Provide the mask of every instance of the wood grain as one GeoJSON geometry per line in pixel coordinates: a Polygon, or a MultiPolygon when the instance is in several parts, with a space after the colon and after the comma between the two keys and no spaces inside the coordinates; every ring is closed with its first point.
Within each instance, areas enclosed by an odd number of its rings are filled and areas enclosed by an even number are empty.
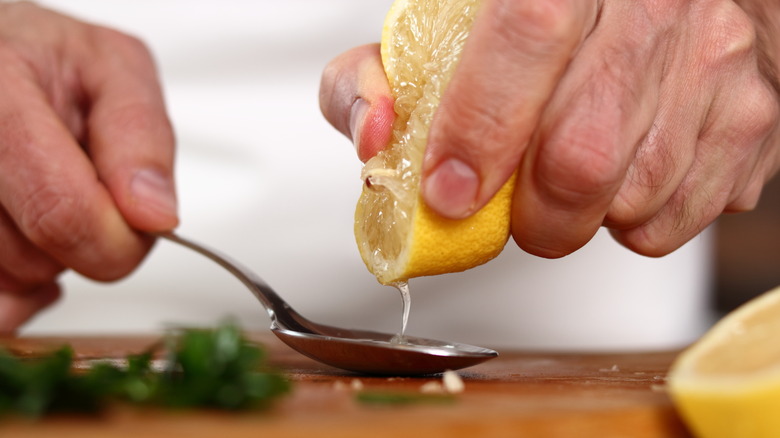
{"type": "MultiPolygon", "coordinates": [[[[397,378],[359,376],[321,365],[291,350],[268,334],[252,337],[267,346],[274,365],[282,369],[294,383],[292,393],[269,410],[237,414],[203,411],[175,412],[119,406],[110,408],[100,417],[56,416],[35,421],[16,419],[0,419],[0,437],[26,438],[155,437],[220,437],[233,438],[267,436],[290,437],[485,437],[672,438],[691,437],[677,416],[664,387],[665,375],[676,352],[658,352],[615,354],[562,354],[523,352],[502,352],[498,358],[459,372],[466,385],[465,392],[455,395],[453,403],[419,403],[407,405],[370,405],[357,401],[353,381],[359,380],[365,391],[388,391],[418,394],[422,385],[441,377],[397,378]]],[[[129,353],[141,351],[157,340],[150,337],[115,337],[25,338],[0,340],[0,344],[19,354],[34,356],[64,343],[73,345],[79,361],[123,357],[129,353]]]]}

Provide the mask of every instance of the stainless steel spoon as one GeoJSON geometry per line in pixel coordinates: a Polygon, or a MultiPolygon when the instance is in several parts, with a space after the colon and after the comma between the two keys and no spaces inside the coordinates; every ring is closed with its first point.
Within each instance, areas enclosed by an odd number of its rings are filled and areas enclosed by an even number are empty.
{"type": "Polygon", "coordinates": [[[371,331],[346,329],[315,323],[301,316],[256,274],[225,256],[172,233],[159,233],[158,236],[192,249],[216,262],[243,282],[263,305],[270,316],[272,332],[290,347],[315,360],[341,369],[368,374],[393,375],[424,375],[465,368],[495,357],[499,354],[494,350],[463,344],[406,336],[400,341],[395,340],[393,335],[371,331]]]}

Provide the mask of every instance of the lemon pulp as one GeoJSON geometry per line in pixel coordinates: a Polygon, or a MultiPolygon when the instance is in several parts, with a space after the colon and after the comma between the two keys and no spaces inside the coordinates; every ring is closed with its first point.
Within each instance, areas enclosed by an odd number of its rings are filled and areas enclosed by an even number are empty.
{"type": "Polygon", "coordinates": [[[467,219],[451,220],[439,216],[424,204],[419,191],[422,163],[431,123],[442,96],[456,67],[480,4],[480,0],[450,0],[446,1],[396,0],[388,14],[382,34],[381,49],[382,60],[395,102],[395,120],[390,144],[365,164],[361,175],[365,183],[355,212],[355,233],[360,253],[369,271],[375,274],[380,283],[390,284],[424,275],[433,275],[464,270],[486,262],[500,253],[509,237],[509,215],[514,179],[510,180],[486,207],[467,219]]]}
{"type": "Polygon", "coordinates": [[[702,338],[678,357],[670,370],[668,378],[670,393],[680,413],[699,438],[767,438],[780,436],[780,380],[780,287],[751,301],[730,313],[709,330],[702,338]]]}

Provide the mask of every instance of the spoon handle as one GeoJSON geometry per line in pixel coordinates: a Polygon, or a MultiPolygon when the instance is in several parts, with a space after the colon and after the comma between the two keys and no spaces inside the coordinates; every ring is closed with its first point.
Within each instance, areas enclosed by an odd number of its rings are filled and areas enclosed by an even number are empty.
{"type": "Polygon", "coordinates": [[[186,239],[172,232],[161,232],[152,234],[191,249],[203,255],[217,263],[228,271],[241,281],[253,294],[261,303],[269,315],[272,321],[276,321],[277,311],[282,312],[288,312],[292,310],[288,303],[285,302],[268,284],[252,271],[226,256],[214,250],[207,248],[188,239],[186,239]]]}

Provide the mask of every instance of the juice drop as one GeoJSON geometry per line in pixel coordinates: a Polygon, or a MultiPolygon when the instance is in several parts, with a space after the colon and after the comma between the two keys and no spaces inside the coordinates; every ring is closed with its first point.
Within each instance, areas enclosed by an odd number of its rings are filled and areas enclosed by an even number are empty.
{"type": "Polygon", "coordinates": [[[409,316],[411,303],[411,299],[408,282],[404,281],[392,284],[400,292],[403,303],[402,321],[400,333],[392,338],[390,342],[399,343],[404,343],[405,339],[404,338],[409,316]]]}

